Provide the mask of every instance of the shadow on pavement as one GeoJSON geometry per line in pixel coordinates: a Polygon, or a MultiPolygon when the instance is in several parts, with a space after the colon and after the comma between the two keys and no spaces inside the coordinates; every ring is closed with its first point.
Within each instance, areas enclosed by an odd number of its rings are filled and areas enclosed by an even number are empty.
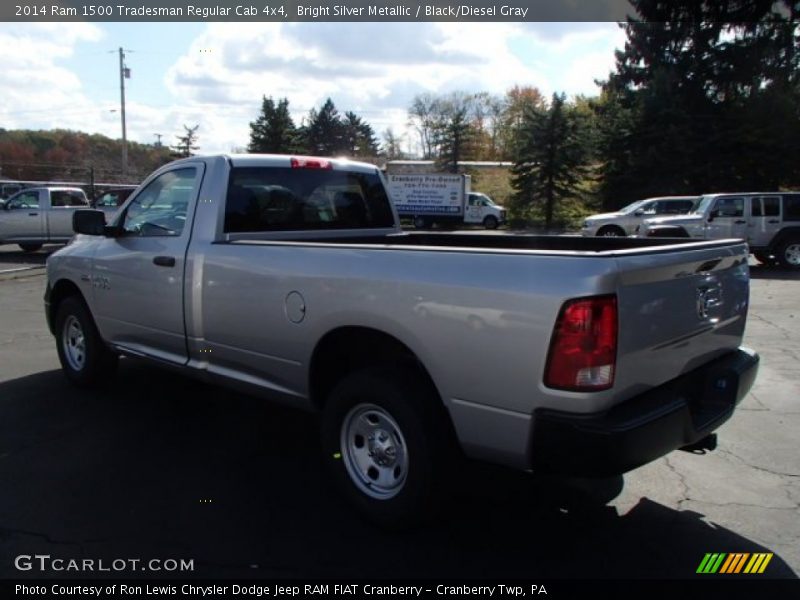
{"type": "Polygon", "coordinates": [[[754,265],[751,264],[750,269],[750,275],[752,279],[768,279],[788,281],[800,281],[800,271],[791,271],[780,267],[760,264],[754,265]]]}
{"type": "MultiPolygon", "coordinates": [[[[573,577],[691,578],[706,552],[757,552],[769,549],[704,519],[702,514],[675,510],[643,497],[627,515],[601,504],[620,492],[621,478],[600,483],[581,495],[553,482],[535,481],[523,474],[476,464],[463,469],[463,486],[452,494],[446,516],[424,528],[404,534],[384,533],[361,521],[340,500],[323,475],[315,417],[283,408],[125,360],[111,389],[89,392],[76,390],[55,370],[0,383],[0,554],[0,577],[42,577],[48,574],[15,571],[11,556],[39,553],[65,558],[175,558],[194,559],[196,577],[471,577],[573,577]],[[597,504],[586,500],[587,494],[599,497],[597,504]]],[[[789,566],[776,555],[768,566],[767,577],[795,577],[789,566]]]]}
{"type": "Polygon", "coordinates": [[[3,265],[44,265],[48,256],[63,246],[61,245],[47,245],[40,249],[34,252],[24,252],[16,245],[7,245],[5,246],[0,246],[0,267],[3,265]]]}

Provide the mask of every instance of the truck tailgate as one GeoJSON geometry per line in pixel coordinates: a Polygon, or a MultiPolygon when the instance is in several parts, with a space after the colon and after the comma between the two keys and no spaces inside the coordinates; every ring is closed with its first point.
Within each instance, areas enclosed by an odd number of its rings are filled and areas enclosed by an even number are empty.
{"type": "Polygon", "coordinates": [[[743,242],[730,242],[724,246],[688,250],[662,251],[645,255],[617,255],[619,277],[618,286],[619,330],[615,398],[621,401],[672,379],[738,347],[743,337],[749,298],[748,250],[743,242]]]}

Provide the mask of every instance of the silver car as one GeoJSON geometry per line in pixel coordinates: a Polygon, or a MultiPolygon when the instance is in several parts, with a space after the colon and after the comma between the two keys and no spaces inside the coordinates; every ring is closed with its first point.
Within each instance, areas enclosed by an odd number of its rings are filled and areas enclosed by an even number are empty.
{"type": "Polygon", "coordinates": [[[597,214],[589,217],[585,220],[582,230],[582,236],[606,236],[613,237],[634,235],[637,226],[645,219],[660,215],[672,215],[685,214],[691,211],[699,200],[699,196],[671,196],[667,197],[656,197],[637,201],[628,205],[616,212],[597,214]]]}

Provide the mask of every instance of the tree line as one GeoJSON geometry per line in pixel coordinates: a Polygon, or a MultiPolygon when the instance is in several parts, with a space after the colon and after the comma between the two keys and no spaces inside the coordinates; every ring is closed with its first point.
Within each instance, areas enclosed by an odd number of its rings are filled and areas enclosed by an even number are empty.
{"type": "MultiPolygon", "coordinates": [[[[737,190],[774,190],[800,187],[800,31],[797,1],[727,0],[720,2],[693,0],[630,0],[637,16],[620,25],[627,35],[624,48],[616,52],[614,70],[601,82],[599,96],[567,98],[562,92],[546,98],[535,86],[517,85],[502,95],[458,91],[445,94],[419,93],[408,106],[408,138],[386,128],[379,139],[369,123],[353,111],[340,112],[330,98],[295,124],[287,99],[263,95],[260,110],[251,125],[247,152],[286,153],[395,159],[415,156],[435,160],[440,170],[457,171],[459,161],[479,160],[512,162],[508,200],[512,213],[523,218],[536,212],[550,226],[559,207],[575,198],[612,210],[641,197],[737,190]]],[[[93,165],[111,172],[117,164],[119,141],[73,132],[7,132],[0,129],[0,162],[5,176],[14,177],[23,172],[25,163],[93,165]]],[[[173,148],[129,143],[130,171],[144,174],[174,157],[192,155],[198,148],[198,126],[186,127],[173,148]]]]}

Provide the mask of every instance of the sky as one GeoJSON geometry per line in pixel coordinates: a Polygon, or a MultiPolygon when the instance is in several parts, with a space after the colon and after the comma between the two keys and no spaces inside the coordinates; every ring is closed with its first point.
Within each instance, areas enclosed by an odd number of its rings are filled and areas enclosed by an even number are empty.
{"type": "Polygon", "coordinates": [[[378,137],[389,127],[404,139],[404,149],[415,152],[415,137],[407,124],[407,112],[413,98],[420,93],[445,94],[453,91],[503,93],[515,85],[538,87],[547,97],[553,93],[597,95],[596,79],[605,79],[614,66],[614,49],[624,46],[624,32],[614,23],[401,23],[303,23],[0,23],[0,127],[7,129],[40,129],[65,128],[121,138],[119,62],[119,47],[124,48],[132,78],[125,80],[127,139],[152,144],[160,133],[163,144],[173,145],[185,126],[199,125],[199,154],[229,152],[247,147],[250,124],[258,115],[263,95],[287,99],[296,124],[330,97],[340,112],[353,111],[371,124],[378,137]]]}

